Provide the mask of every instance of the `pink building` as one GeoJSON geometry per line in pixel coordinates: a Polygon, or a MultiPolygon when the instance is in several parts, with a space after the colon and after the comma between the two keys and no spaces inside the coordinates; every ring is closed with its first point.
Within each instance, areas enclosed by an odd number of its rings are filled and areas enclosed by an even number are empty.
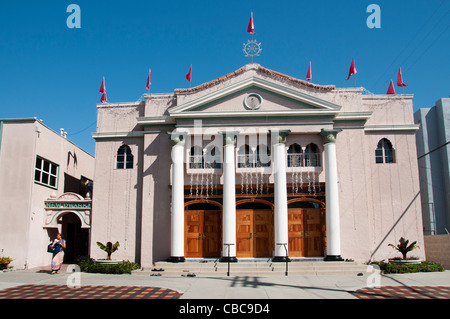
{"type": "Polygon", "coordinates": [[[64,131],[57,133],[33,117],[29,119],[0,119],[0,256],[8,256],[14,259],[10,265],[18,269],[31,268],[50,265],[52,255],[47,252],[47,246],[56,236],[59,231],[67,239],[66,262],[73,262],[78,255],[87,255],[89,251],[89,240],[91,201],[90,197],[92,180],[94,175],[94,157],[68,140],[64,131]]]}
{"type": "Polygon", "coordinates": [[[223,261],[262,257],[280,261],[290,258],[318,258],[328,260],[352,259],[358,261],[379,260],[398,255],[388,244],[397,243],[400,237],[418,241],[422,248],[415,254],[424,259],[421,210],[415,135],[418,127],[413,120],[412,95],[365,95],[362,88],[337,88],[332,85],[317,85],[282,74],[252,63],[222,77],[190,89],[177,89],[173,93],[145,95],[145,102],[98,104],[97,132],[92,135],[96,141],[95,195],[93,200],[91,257],[104,259],[104,254],[94,242],[120,241],[120,248],[112,257],[140,262],[143,267],[162,260],[181,262],[189,258],[219,258],[223,261]]]}

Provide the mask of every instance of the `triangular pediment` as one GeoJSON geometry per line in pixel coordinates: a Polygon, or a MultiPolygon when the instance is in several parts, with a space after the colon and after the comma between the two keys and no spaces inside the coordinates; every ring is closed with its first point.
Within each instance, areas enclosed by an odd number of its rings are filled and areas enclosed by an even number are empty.
{"type": "Polygon", "coordinates": [[[182,102],[178,105],[169,110],[170,116],[175,118],[192,117],[249,116],[287,116],[330,115],[337,114],[341,108],[340,106],[303,91],[276,81],[272,81],[269,77],[263,77],[255,75],[245,77],[241,80],[235,81],[230,80],[229,83],[221,83],[220,87],[213,89],[205,89],[206,92],[196,92],[195,96],[182,102]]]}

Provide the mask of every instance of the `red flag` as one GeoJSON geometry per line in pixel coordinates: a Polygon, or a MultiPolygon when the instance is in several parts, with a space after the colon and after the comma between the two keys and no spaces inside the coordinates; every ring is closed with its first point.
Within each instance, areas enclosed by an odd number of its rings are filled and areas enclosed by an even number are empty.
{"type": "Polygon", "coordinates": [[[151,84],[151,69],[149,69],[148,79],[147,80],[146,88],[148,91],[151,84]]]}
{"type": "Polygon", "coordinates": [[[99,92],[99,93],[103,93],[102,94],[100,101],[102,103],[106,103],[107,101],[106,89],[105,85],[105,81],[104,76],[103,78],[99,92]]]}
{"type": "Polygon", "coordinates": [[[401,68],[399,68],[397,79],[397,86],[401,87],[405,87],[408,85],[404,83],[403,82],[401,70],[401,68]]]}
{"type": "Polygon", "coordinates": [[[248,25],[247,32],[251,34],[255,34],[254,29],[253,15],[253,11],[251,14],[251,17],[248,25]]]}
{"type": "Polygon", "coordinates": [[[309,82],[312,78],[311,66],[311,62],[310,61],[306,77],[306,78],[309,82]]]}
{"type": "Polygon", "coordinates": [[[354,58],[353,57],[349,72],[348,78],[345,80],[349,80],[352,74],[356,74],[357,72],[355,66],[354,58]]]}
{"type": "Polygon", "coordinates": [[[186,78],[190,83],[192,79],[192,65],[191,63],[190,69],[188,73],[187,75],[186,73],[186,78]]]}
{"type": "Polygon", "coordinates": [[[393,82],[391,79],[390,84],[388,90],[386,94],[396,94],[395,91],[393,83],[393,82]]]}

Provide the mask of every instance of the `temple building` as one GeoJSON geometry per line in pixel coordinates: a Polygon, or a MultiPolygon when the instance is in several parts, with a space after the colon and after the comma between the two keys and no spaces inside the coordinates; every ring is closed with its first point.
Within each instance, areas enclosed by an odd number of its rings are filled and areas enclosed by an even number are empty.
{"type": "MultiPolygon", "coordinates": [[[[182,262],[191,259],[213,258],[222,261],[237,261],[256,257],[276,261],[310,258],[331,261],[350,259],[358,261],[379,260],[398,255],[389,245],[404,237],[423,246],[422,217],[415,134],[419,126],[413,122],[413,95],[366,95],[363,88],[337,88],[333,85],[318,85],[271,70],[253,62],[231,73],[201,85],[164,94],[147,94],[144,101],[125,103],[105,103],[97,105],[97,130],[93,135],[96,141],[95,158],[95,194],[93,204],[90,253],[92,258],[104,258],[104,253],[96,246],[96,242],[119,241],[120,247],[113,257],[138,262],[144,267],[163,260],[182,262]]],[[[421,248],[416,254],[422,259],[426,254],[421,248]]]]}

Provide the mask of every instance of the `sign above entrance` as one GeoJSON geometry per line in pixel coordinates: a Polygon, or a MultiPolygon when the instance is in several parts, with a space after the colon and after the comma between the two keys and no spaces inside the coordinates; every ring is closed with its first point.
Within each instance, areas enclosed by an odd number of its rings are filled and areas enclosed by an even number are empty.
{"type": "Polygon", "coordinates": [[[81,222],[81,228],[90,228],[91,221],[90,220],[91,217],[92,201],[90,197],[84,198],[80,195],[73,193],[65,193],[58,197],[54,194],[51,195],[49,199],[45,201],[45,206],[46,216],[44,224],[44,228],[58,228],[58,222],[63,215],[70,213],[77,215],[81,222]]]}

